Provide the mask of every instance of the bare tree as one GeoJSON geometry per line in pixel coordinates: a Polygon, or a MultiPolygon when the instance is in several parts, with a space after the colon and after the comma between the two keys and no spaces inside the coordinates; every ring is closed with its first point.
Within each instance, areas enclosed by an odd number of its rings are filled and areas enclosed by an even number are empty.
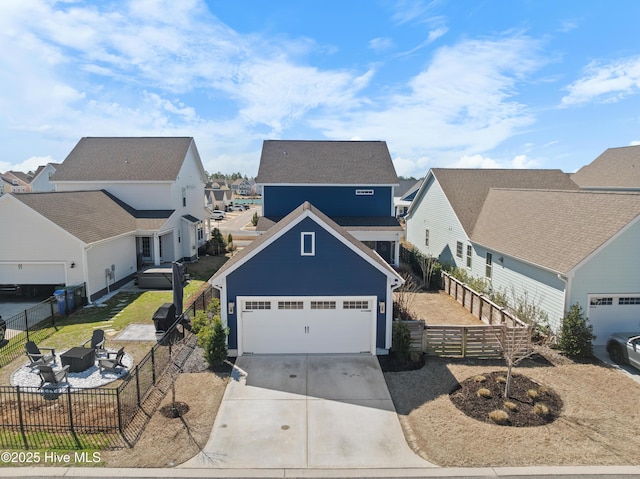
{"type": "Polygon", "coordinates": [[[422,277],[423,285],[428,288],[436,265],[438,264],[438,259],[430,255],[425,255],[415,250],[416,259],[422,272],[422,277]]]}
{"type": "Polygon", "coordinates": [[[493,329],[495,335],[497,339],[507,367],[507,375],[504,394],[505,398],[510,397],[510,393],[513,368],[518,365],[521,361],[531,356],[534,352],[531,342],[531,326],[523,326],[502,324],[501,326],[493,329]]]}
{"type": "Polygon", "coordinates": [[[415,293],[419,291],[420,287],[416,282],[413,276],[409,273],[403,273],[402,275],[404,282],[394,293],[394,308],[398,318],[405,320],[412,318],[411,305],[415,297],[415,293]]]}

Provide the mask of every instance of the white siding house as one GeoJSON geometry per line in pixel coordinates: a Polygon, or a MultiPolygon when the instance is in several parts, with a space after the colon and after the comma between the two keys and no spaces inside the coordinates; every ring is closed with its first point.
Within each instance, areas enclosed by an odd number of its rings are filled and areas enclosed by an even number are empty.
{"type": "Polygon", "coordinates": [[[3,230],[0,252],[0,284],[25,284],[70,285],[86,282],[88,296],[92,300],[133,279],[136,272],[146,264],[159,265],[164,262],[196,260],[199,246],[204,243],[204,194],[205,174],[193,138],[82,138],[51,178],[58,190],[54,192],[6,194],[0,198],[0,223],[13,226],[3,230]]]}
{"type": "MultiPolygon", "coordinates": [[[[436,171],[428,175],[422,190],[409,212],[407,223],[407,240],[422,251],[460,268],[466,268],[471,276],[485,279],[493,290],[506,293],[509,298],[526,298],[547,313],[551,327],[558,329],[562,318],[572,304],[579,304],[593,325],[597,344],[603,344],[611,332],[618,330],[640,330],[640,266],[633,252],[640,243],[640,193],[577,190],[569,181],[564,190],[544,189],[552,178],[540,176],[539,189],[526,189],[519,185],[514,188],[490,188],[482,194],[475,194],[469,181],[474,175],[463,169],[458,179],[455,170],[436,171]],[[429,246],[426,245],[425,232],[429,228],[429,246]]],[[[484,170],[477,170],[476,184],[481,181],[477,177],[485,175],[484,170]]]]}

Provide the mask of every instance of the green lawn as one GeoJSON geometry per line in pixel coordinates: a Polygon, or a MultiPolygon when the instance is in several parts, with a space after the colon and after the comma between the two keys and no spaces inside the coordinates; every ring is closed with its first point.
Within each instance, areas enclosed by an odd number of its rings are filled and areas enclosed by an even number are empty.
{"type": "MultiPolygon", "coordinates": [[[[167,291],[148,291],[141,293],[118,293],[100,305],[93,305],[80,309],[69,316],[56,322],[56,332],[38,345],[55,348],[57,351],[80,345],[87,340],[91,338],[93,330],[99,328],[106,330],[106,348],[111,349],[116,349],[124,346],[137,363],[156,342],[144,341],[125,341],[119,342],[112,339],[131,323],[152,324],[152,317],[155,311],[164,303],[173,302],[173,291],[167,291]]],[[[0,384],[9,384],[9,375],[26,361],[26,357],[22,356],[0,369],[0,384]]],[[[192,279],[184,290],[184,300],[186,305],[189,298],[197,294],[204,281],[192,279]]]]}

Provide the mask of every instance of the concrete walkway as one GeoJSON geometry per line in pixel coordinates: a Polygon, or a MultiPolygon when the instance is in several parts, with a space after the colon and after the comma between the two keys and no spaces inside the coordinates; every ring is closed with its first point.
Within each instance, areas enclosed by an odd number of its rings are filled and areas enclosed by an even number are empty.
{"type": "Polygon", "coordinates": [[[403,467],[423,468],[434,466],[415,455],[406,442],[385,381],[376,358],[368,355],[297,356],[245,356],[238,358],[232,380],[227,387],[208,442],[203,452],[180,467],[189,468],[387,468],[403,467]]]}

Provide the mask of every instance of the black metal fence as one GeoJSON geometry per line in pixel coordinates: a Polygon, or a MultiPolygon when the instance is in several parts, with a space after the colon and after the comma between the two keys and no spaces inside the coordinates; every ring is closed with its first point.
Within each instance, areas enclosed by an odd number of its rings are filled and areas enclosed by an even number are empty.
{"type": "MultiPolygon", "coordinates": [[[[10,449],[72,449],[103,448],[111,446],[133,445],[141,435],[146,424],[162,400],[183,365],[196,346],[197,337],[182,327],[184,313],[174,323],[164,336],[176,340],[172,346],[168,347],[156,344],[132,370],[118,387],[108,388],[63,388],[55,389],[0,386],[0,447],[10,449]]],[[[185,314],[194,314],[198,310],[205,309],[211,300],[217,297],[218,291],[208,286],[186,309],[185,314]]]]}
{"type": "Polygon", "coordinates": [[[84,283],[79,285],[69,287],[56,291],[56,295],[49,298],[36,305],[29,308],[16,315],[5,319],[7,329],[4,338],[0,344],[0,367],[4,367],[18,357],[24,354],[24,344],[30,340],[37,343],[45,339],[55,332],[56,319],[68,315],[86,304],[86,288],[84,283]]]}

